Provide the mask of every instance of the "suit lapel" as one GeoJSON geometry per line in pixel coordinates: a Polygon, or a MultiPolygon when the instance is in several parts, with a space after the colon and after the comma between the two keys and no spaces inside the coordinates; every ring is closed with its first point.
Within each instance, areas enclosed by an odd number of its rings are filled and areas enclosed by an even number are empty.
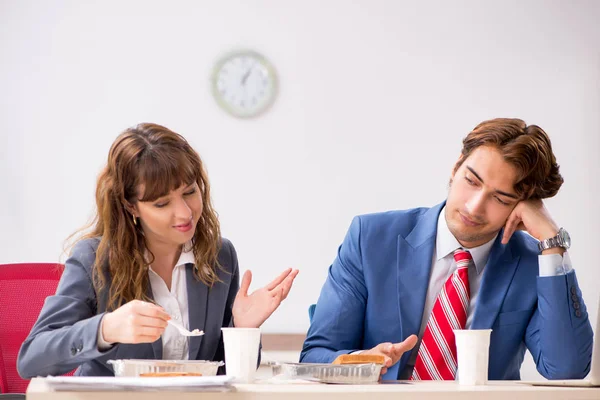
{"type": "MultiPolygon", "coordinates": [[[[398,294],[401,340],[412,334],[418,335],[420,328],[429,281],[436,235],[438,217],[444,203],[429,209],[419,220],[409,235],[405,238],[398,236],[397,270],[398,294]]],[[[410,352],[406,352],[397,365],[404,364],[410,356],[410,352]]]]}
{"type": "MultiPolygon", "coordinates": [[[[162,347],[163,349],[162,335],[159,339],[154,342],[151,343],[152,349],[154,353],[154,359],[161,360],[163,355],[162,347]]],[[[151,299],[154,303],[154,299],[151,285],[149,282],[146,290],[146,294],[150,300],[151,299]]]]}
{"type": "MultiPolygon", "coordinates": [[[[206,321],[209,289],[205,284],[197,280],[194,275],[193,264],[189,263],[186,266],[186,283],[188,295],[188,312],[190,329],[197,329],[204,330],[206,321]]],[[[189,360],[196,360],[198,355],[203,336],[189,337],[189,360]]]]}
{"type": "Polygon", "coordinates": [[[513,255],[510,242],[506,245],[501,245],[502,232],[501,230],[491,250],[489,258],[484,271],[472,322],[471,329],[487,329],[491,328],[495,321],[516,271],[521,256],[513,255]]]}

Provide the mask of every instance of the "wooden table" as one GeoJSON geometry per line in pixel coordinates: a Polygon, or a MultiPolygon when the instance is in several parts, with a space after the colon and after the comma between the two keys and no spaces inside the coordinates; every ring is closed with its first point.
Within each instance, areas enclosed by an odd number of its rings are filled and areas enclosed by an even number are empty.
{"type": "Polygon", "coordinates": [[[205,400],[243,400],[266,399],[305,400],[398,400],[405,399],[434,400],[472,399],[499,400],[541,399],[545,400],[566,399],[600,399],[600,388],[578,388],[536,387],[517,382],[494,382],[485,386],[461,386],[456,382],[433,382],[399,383],[367,385],[331,385],[312,383],[276,384],[268,383],[246,384],[234,384],[234,391],[221,393],[217,392],[190,392],[144,391],[128,392],[124,391],[106,392],[54,392],[49,390],[44,378],[34,378],[27,389],[27,400],[131,400],[132,398],[144,400],[162,400],[170,398],[180,400],[200,399],[205,400]]]}

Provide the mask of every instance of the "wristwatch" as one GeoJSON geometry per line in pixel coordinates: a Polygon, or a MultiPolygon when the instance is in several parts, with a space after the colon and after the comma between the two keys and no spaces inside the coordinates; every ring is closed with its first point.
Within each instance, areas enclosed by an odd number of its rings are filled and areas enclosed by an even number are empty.
{"type": "Polygon", "coordinates": [[[570,236],[566,230],[562,228],[560,228],[557,235],[553,237],[543,240],[538,243],[538,247],[540,252],[544,250],[557,247],[561,247],[565,249],[570,248],[571,244],[571,240],[570,236]]]}

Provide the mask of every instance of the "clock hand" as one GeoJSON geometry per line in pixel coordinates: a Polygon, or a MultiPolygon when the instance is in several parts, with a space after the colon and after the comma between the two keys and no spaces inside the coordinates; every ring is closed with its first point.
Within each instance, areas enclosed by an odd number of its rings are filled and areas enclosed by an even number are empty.
{"type": "Polygon", "coordinates": [[[242,78],[241,83],[241,84],[245,86],[245,84],[248,78],[254,67],[254,63],[247,71],[242,78]]]}

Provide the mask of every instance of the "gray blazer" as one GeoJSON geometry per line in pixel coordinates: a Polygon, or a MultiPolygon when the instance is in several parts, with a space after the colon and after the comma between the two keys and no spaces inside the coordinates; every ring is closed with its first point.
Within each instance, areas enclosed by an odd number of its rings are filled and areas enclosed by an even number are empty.
{"type": "MultiPolygon", "coordinates": [[[[109,359],[162,359],[162,338],[152,343],[134,344],[117,344],[105,352],[97,348],[97,335],[101,319],[106,312],[108,293],[104,290],[97,294],[92,284],[92,266],[95,260],[99,238],[82,240],[74,246],[72,255],[68,259],[55,295],[47,298],[36,322],[20,350],[17,362],[17,368],[20,376],[26,379],[37,376],[60,375],[77,368],[76,375],[91,376],[109,376],[114,375],[111,365],[106,364],[109,359]]],[[[236,251],[229,240],[222,238],[222,246],[217,258],[224,270],[216,269],[222,282],[216,282],[211,289],[194,277],[192,263],[186,266],[190,326],[204,331],[206,335],[189,338],[189,360],[224,361],[224,350],[220,327],[233,326],[232,315],[232,306],[239,287],[239,272],[236,251]]],[[[149,287],[148,294],[152,298],[152,291],[149,287]]]]}

